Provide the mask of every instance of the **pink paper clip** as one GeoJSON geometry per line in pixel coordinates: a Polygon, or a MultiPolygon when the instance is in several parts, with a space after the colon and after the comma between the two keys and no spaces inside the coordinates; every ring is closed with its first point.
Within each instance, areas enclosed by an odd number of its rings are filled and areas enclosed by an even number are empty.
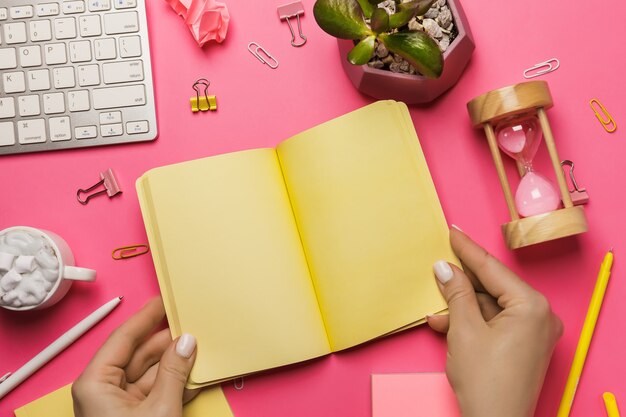
{"type": "Polygon", "coordinates": [[[295,2],[280,6],[277,8],[279,19],[287,21],[292,37],[291,42],[292,46],[296,47],[300,47],[304,45],[307,41],[307,37],[303,35],[301,25],[300,16],[304,14],[304,9],[303,5],[301,1],[297,1],[295,2]],[[290,19],[295,17],[297,20],[298,32],[300,37],[302,41],[300,43],[296,43],[296,35],[291,24],[290,19]]]}
{"type": "Polygon", "coordinates": [[[574,175],[574,162],[569,160],[565,160],[560,163],[562,167],[569,166],[569,175],[573,188],[569,190],[570,196],[574,205],[581,205],[589,203],[589,196],[587,192],[586,188],[579,188],[579,187],[574,175]]]}
{"type": "Polygon", "coordinates": [[[90,199],[99,195],[106,193],[110,198],[122,192],[118,184],[114,173],[111,169],[107,169],[109,170],[100,173],[101,180],[97,183],[90,187],[86,189],[79,189],[77,192],[77,199],[81,204],[86,205],[90,199]],[[101,186],[105,187],[104,189],[88,195],[85,199],[81,199],[81,193],[88,193],[101,186]]]}

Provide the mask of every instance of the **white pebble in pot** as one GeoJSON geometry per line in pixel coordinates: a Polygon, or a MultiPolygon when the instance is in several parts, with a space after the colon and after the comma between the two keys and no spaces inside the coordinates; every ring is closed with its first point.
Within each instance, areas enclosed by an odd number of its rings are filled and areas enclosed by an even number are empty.
{"type": "Polygon", "coordinates": [[[0,252],[0,273],[5,273],[9,271],[12,267],[15,256],[14,254],[5,252],[0,252]]]}
{"type": "Polygon", "coordinates": [[[21,282],[22,278],[21,274],[20,274],[14,269],[12,269],[4,275],[0,280],[0,288],[5,291],[10,291],[14,289],[21,282]]]}

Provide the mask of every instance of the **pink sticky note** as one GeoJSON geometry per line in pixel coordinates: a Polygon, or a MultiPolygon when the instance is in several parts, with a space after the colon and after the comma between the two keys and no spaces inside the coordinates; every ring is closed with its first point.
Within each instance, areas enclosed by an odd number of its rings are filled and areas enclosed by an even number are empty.
{"type": "Polygon", "coordinates": [[[461,417],[454,393],[444,373],[415,373],[411,374],[372,374],[372,417],[409,417],[422,416],[445,417],[461,417]]]}

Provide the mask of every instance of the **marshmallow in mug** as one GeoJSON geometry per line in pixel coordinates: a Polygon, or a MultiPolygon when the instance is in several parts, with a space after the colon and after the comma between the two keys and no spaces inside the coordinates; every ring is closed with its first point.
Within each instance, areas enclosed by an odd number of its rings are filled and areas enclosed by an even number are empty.
{"type": "Polygon", "coordinates": [[[41,303],[52,289],[59,278],[59,262],[55,252],[43,236],[35,235],[25,231],[12,231],[0,236],[0,305],[14,307],[35,306],[41,303]]]}

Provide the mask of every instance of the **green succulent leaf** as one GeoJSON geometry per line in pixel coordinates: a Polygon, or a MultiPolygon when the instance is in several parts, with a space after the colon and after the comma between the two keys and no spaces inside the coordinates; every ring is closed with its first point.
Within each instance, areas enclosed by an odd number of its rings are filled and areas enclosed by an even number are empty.
{"type": "Polygon", "coordinates": [[[390,34],[380,34],[379,38],[389,50],[403,57],[423,75],[428,78],[438,78],[443,73],[443,56],[436,42],[425,33],[420,31],[410,31],[390,34]]]}
{"type": "Polygon", "coordinates": [[[436,0],[414,0],[406,3],[402,3],[396,6],[396,13],[390,16],[390,28],[398,28],[407,24],[413,17],[425,14],[436,0]]]}
{"type": "Polygon", "coordinates": [[[354,65],[363,65],[367,63],[371,58],[374,52],[375,46],[375,42],[376,36],[372,35],[367,37],[362,40],[349,52],[348,57],[349,62],[354,65]]]}
{"type": "Polygon", "coordinates": [[[374,12],[371,18],[370,25],[371,28],[374,33],[377,34],[388,31],[390,29],[389,20],[389,16],[385,9],[377,8],[374,12]]]}
{"type": "Polygon", "coordinates": [[[357,0],[317,0],[313,10],[315,19],[320,27],[327,33],[335,37],[343,39],[361,39],[372,34],[365,21],[362,8],[357,0]]]}
{"type": "Polygon", "coordinates": [[[368,0],[357,0],[362,10],[365,17],[369,19],[372,15],[376,7],[376,5],[372,5],[372,3],[368,0]]]}

